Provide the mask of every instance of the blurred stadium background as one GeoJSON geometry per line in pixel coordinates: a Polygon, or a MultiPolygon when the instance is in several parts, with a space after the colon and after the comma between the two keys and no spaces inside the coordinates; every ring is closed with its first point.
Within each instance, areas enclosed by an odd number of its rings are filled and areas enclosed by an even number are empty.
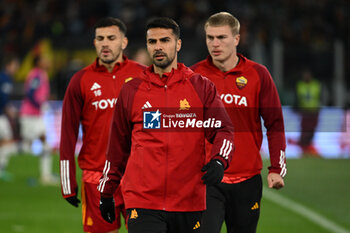
{"type": "MultiPolygon", "coordinates": [[[[287,146],[287,159],[300,158],[288,161],[289,173],[286,179],[287,186],[277,194],[290,201],[291,205],[298,203],[325,218],[313,219],[281,204],[273,201],[267,197],[263,200],[262,220],[259,225],[259,232],[309,232],[350,232],[350,132],[349,127],[350,81],[350,0],[238,0],[234,1],[214,0],[79,0],[75,1],[61,0],[1,0],[0,5],[0,51],[3,57],[15,54],[21,59],[21,66],[16,75],[13,103],[18,106],[23,96],[23,84],[35,55],[39,53],[44,54],[51,60],[50,79],[52,92],[50,105],[45,114],[48,127],[48,137],[53,147],[59,146],[61,104],[67,84],[74,72],[91,63],[96,57],[92,42],[94,34],[92,27],[99,18],[107,16],[119,17],[127,24],[129,43],[126,53],[129,58],[137,59],[139,49],[145,48],[144,26],[147,19],[154,16],[167,16],[176,20],[180,25],[182,32],[183,47],[179,54],[179,61],[189,66],[207,57],[203,27],[204,22],[211,14],[221,11],[229,11],[241,21],[241,40],[238,50],[249,58],[261,63],[268,67],[278,88],[284,111],[287,135],[287,139],[296,140],[299,136],[299,118],[293,110],[296,83],[300,78],[301,69],[308,67],[323,85],[322,106],[320,120],[314,140],[315,145],[320,153],[326,160],[302,157],[300,148],[290,142],[287,146]],[[321,223],[324,219],[329,220],[325,226],[321,223]]],[[[14,181],[10,183],[0,181],[0,232],[81,232],[80,212],[64,202],[57,187],[41,187],[36,180],[38,171],[36,157],[28,155],[11,157],[9,170],[14,176],[14,181]]],[[[265,138],[262,153],[265,157],[267,150],[265,138]]],[[[34,153],[40,150],[40,144],[34,144],[34,153]]]]}
{"type": "MultiPolygon", "coordinates": [[[[290,105],[293,100],[293,88],[300,75],[300,69],[306,66],[311,68],[316,78],[322,81],[328,93],[323,104],[344,107],[349,101],[349,95],[350,81],[349,77],[350,67],[350,28],[349,21],[350,3],[346,0],[272,0],[268,1],[256,0],[247,1],[241,0],[234,1],[216,0],[121,0],[117,1],[109,0],[82,0],[78,1],[56,0],[2,0],[0,4],[0,50],[4,56],[10,53],[18,54],[22,59],[22,69],[17,75],[17,81],[22,81],[28,70],[30,57],[36,52],[49,53],[53,63],[51,74],[52,85],[53,89],[52,98],[62,100],[65,88],[71,75],[76,69],[91,63],[95,56],[92,40],[94,35],[92,27],[99,18],[106,16],[113,16],[121,18],[126,24],[128,28],[129,45],[126,53],[132,58],[137,50],[145,46],[144,26],[147,19],[154,16],[167,16],[175,19],[180,25],[182,31],[183,47],[179,55],[182,62],[189,66],[207,56],[203,29],[203,25],[208,16],[219,11],[228,11],[235,15],[241,22],[241,39],[239,50],[248,57],[264,64],[269,68],[278,87],[283,104],[290,105]]],[[[21,96],[21,88],[17,88],[17,97],[21,96]]]]}

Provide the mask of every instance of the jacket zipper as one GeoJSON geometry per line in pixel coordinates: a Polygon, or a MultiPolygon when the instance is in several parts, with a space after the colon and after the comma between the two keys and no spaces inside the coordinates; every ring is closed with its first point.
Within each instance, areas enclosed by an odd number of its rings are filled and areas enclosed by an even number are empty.
{"type": "MultiPolygon", "coordinates": [[[[166,162],[165,167],[165,179],[164,194],[163,205],[163,209],[165,212],[166,208],[166,199],[167,187],[167,183],[168,165],[168,151],[169,135],[170,134],[166,133],[167,135],[166,140],[167,138],[165,152],[166,159],[165,157],[166,162]]],[[[167,89],[168,88],[166,84],[164,85],[165,99],[165,108],[169,107],[168,106],[167,89]]]]}

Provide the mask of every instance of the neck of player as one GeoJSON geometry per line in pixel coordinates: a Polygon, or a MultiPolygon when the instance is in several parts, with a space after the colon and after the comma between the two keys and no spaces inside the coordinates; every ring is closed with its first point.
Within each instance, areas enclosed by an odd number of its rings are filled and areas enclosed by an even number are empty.
{"type": "Polygon", "coordinates": [[[101,65],[105,66],[109,73],[111,73],[113,70],[116,64],[116,63],[120,62],[121,64],[124,60],[122,56],[119,56],[116,60],[111,63],[105,63],[101,61],[103,60],[99,60],[100,64],[101,65]]]}
{"type": "Polygon", "coordinates": [[[177,69],[177,59],[173,59],[175,60],[168,66],[163,68],[164,67],[155,66],[157,65],[153,64],[154,69],[154,73],[159,74],[159,75],[161,78],[164,73],[170,73],[173,68],[176,69],[177,69]]]}
{"type": "Polygon", "coordinates": [[[238,58],[237,54],[232,55],[229,59],[223,60],[214,60],[213,58],[213,64],[219,69],[224,72],[231,70],[237,66],[239,62],[239,56],[238,58]]]}

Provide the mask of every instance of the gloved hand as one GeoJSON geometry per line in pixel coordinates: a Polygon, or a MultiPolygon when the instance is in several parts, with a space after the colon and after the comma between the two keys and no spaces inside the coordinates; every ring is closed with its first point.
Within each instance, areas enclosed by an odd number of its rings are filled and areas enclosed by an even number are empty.
{"type": "Polygon", "coordinates": [[[75,193],[76,193],[75,196],[73,196],[65,198],[70,204],[76,207],[78,207],[80,202],[81,201],[77,198],[78,188],[76,188],[75,193]]]}
{"type": "Polygon", "coordinates": [[[65,198],[70,204],[76,207],[78,207],[80,202],[81,201],[77,198],[76,194],[75,196],[70,196],[72,197],[65,198]]]}
{"type": "Polygon", "coordinates": [[[207,163],[201,170],[203,172],[207,171],[206,172],[202,177],[202,179],[204,182],[204,184],[210,185],[219,184],[221,181],[223,177],[224,173],[224,167],[220,160],[214,159],[207,163]]]}
{"type": "Polygon", "coordinates": [[[106,222],[112,223],[115,219],[115,205],[113,197],[109,198],[105,198],[101,196],[100,203],[100,209],[101,215],[106,222]]]}

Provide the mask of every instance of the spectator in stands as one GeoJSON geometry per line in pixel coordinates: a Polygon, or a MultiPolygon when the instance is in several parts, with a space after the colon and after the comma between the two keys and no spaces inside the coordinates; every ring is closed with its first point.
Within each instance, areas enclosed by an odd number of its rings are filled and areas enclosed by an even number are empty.
{"type": "Polygon", "coordinates": [[[58,185],[58,177],[54,176],[52,170],[52,149],[46,139],[46,128],[43,116],[44,107],[48,107],[47,103],[50,93],[50,88],[47,70],[50,66],[50,62],[44,55],[37,55],[34,59],[33,63],[34,67],[30,71],[27,76],[25,83],[25,95],[20,110],[20,122],[23,151],[31,151],[32,142],[36,139],[40,140],[42,144],[42,151],[40,155],[40,180],[43,185],[58,185]]]}
{"type": "Polygon", "coordinates": [[[301,132],[298,144],[301,148],[304,156],[312,156],[319,157],[319,153],[312,143],[318,122],[319,111],[321,104],[321,85],[319,81],[313,77],[312,72],[308,69],[304,69],[301,74],[302,78],[296,85],[296,108],[301,117],[301,132]]]}
{"type": "Polygon", "coordinates": [[[13,83],[12,78],[19,66],[19,61],[17,57],[13,56],[4,56],[3,69],[0,73],[0,180],[11,181],[11,176],[6,170],[9,161],[9,157],[12,153],[16,151],[15,144],[13,138],[13,134],[9,118],[12,114],[11,113],[9,102],[13,87],[13,83]]]}

